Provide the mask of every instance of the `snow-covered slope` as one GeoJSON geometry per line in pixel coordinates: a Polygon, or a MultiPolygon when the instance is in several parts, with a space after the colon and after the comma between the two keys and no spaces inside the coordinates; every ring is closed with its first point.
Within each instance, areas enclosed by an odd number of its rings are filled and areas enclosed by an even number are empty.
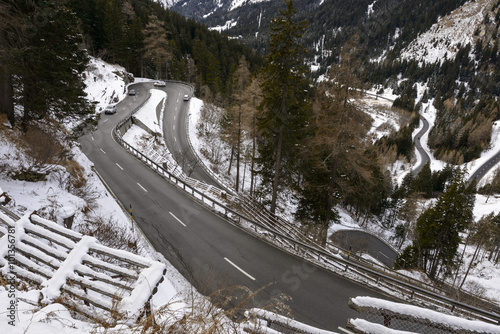
{"type": "Polygon", "coordinates": [[[173,6],[181,0],[157,0],[155,1],[159,3],[165,8],[169,8],[173,6]]]}
{"type": "Polygon", "coordinates": [[[89,64],[83,74],[84,80],[86,87],[87,99],[95,105],[96,111],[104,110],[106,105],[115,103],[124,98],[127,83],[124,79],[130,76],[123,67],[109,64],[100,59],[91,57],[89,64]]]}
{"type": "Polygon", "coordinates": [[[477,38],[482,37],[480,32],[477,36],[475,33],[494,4],[497,0],[479,0],[475,1],[470,1],[450,14],[442,18],[436,23],[426,32],[422,34],[407,47],[402,52],[401,59],[414,59],[420,62],[432,63],[441,62],[445,59],[453,59],[458,51],[459,47],[469,44],[474,45],[477,38]]]}

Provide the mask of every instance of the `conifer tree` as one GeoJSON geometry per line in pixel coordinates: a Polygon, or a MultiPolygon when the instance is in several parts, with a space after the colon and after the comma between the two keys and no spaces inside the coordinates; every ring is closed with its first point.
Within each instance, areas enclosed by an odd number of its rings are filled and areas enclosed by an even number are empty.
{"type": "MultiPolygon", "coordinates": [[[[242,56],[238,66],[232,77],[232,104],[229,108],[225,118],[228,123],[226,127],[226,136],[232,148],[232,152],[236,152],[236,170],[237,168],[235,190],[239,190],[241,147],[242,137],[242,118],[245,118],[245,115],[241,115],[244,111],[243,107],[245,90],[250,83],[250,79],[251,74],[249,70],[249,65],[244,56],[242,56]]],[[[231,157],[229,165],[229,172],[231,168],[233,153],[231,157]]]]}
{"type": "Polygon", "coordinates": [[[432,180],[432,172],[430,168],[430,163],[428,163],[423,166],[421,170],[417,176],[414,180],[414,190],[421,193],[426,198],[431,198],[432,196],[433,187],[432,180]]]}
{"type": "Polygon", "coordinates": [[[466,185],[465,175],[464,171],[458,169],[453,180],[448,186],[444,193],[433,206],[428,209],[417,219],[416,228],[416,237],[412,245],[408,247],[398,259],[397,266],[414,266],[423,270],[432,278],[436,278],[441,271],[449,273],[454,264],[456,254],[460,241],[459,233],[461,232],[469,225],[473,218],[474,196],[471,187],[466,185]]]}
{"type": "Polygon", "coordinates": [[[67,8],[54,3],[50,3],[39,9],[37,5],[25,8],[24,14],[27,18],[35,11],[45,19],[43,25],[28,21],[30,32],[12,51],[12,70],[14,88],[18,103],[24,106],[23,127],[26,131],[29,121],[43,118],[49,114],[60,119],[68,117],[85,115],[91,111],[85,99],[84,85],[81,78],[81,74],[87,66],[88,59],[85,51],[80,48],[82,40],[76,15],[67,8]]]}
{"type": "Polygon", "coordinates": [[[1,15],[0,20],[0,114],[6,114],[9,121],[13,125],[15,121],[14,114],[14,105],[12,84],[11,69],[10,67],[12,58],[11,51],[12,46],[9,42],[9,36],[19,35],[20,30],[21,14],[10,2],[0,3],[0,11],[1,15]]]}
{"type": "Polygon", "coordinates": [[[304,49],[301,45],[300,40],[307,25],[306,21],[294,22],[297,13],[292,0],[285,0],[286,9],[280,9],[278,16],[272,20],[269,37],[269,53],[265,59],[265,63],[262,74],[263,78],[262,88],[263,100],[259,107],[261,113],[257,123],[261,138],[261,142],[259,146],[259,165],[264,187],[271,190],[271,197],[270,210],[274,213],[276,209],[277,194],[280,187],[287,183],[291,183],[293,171],[299,145],[302,141],[308,129],[308,123],[310,119],[310,104],[308,100],[308,82],[305,76],[306,71],[303,61],[304,49]]]}
{"type": "Polygon", "coordinates": [[[330,77],[330,83],[322,85],[318,90],[314,107],[314,134],[306,143],[301,153],[301,172],[304,180],[297,189],[300,196],[298,209],[296,215],[304,222],[317,225],[319,230],[319,238],[322,243],[326,242],[327,231],[330,223],[336,220],[335,205],[339,203],[341,199],[356,203],[357,208],[361,210],[361,203],[369,205],[365,197],[374,197],[372,192],[374,183],[373,174],[374,164],[370,155],[365,154],[366,146],[364,142],[365,136],[370,126],[371,119],[354,104],[350,101],[356,92],[352,87],[359,87],[359,82],[355,74],[357,70],[356,56],[358,52],[357,36],[355,36],[343,46],[340,63],[332,66],[330,77]]]}
{"type": "Polygon", "coordinates": [[[165,28],[163,23],[155,15],[151,15],[143,33],[145,37],[144,44],[145,58],[153,62],[156,66],[158,78],[162,78],[162,69],[165,65],[165,77],[167,73],[167,62],[172,61],[172,54],[169,42],[167,38],[167,31],[165,28]]]}

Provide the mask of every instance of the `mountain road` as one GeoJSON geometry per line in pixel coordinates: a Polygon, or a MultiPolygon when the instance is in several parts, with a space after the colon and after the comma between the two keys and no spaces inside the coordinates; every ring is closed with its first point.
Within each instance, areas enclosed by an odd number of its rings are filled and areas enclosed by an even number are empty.
{"type": "MultiPolygon", "coordinates": [[[[236,305],[245,297],[247,289],[254,292],[260,290],[251,300],[245,303],[244,307],[263,307],[269,304],[274,304],[278,297],[286,297],[284,301],[290,308],[290,316],[309,325],[325,329],[336,330],[338,326],[344,327],[348,318],[355,318],[358,314],[347,306],[349,298],[362,295],[380,298],[388,298],[382,294],[314,266],[249,235],[199,204],[126,151],[113,139],[112,132],[117,123],[142,104],[149,95],[149,85],[141,83],[134,85],[136,95],[127,97],[117,105],[118,112],[114,115],[103,115],[96,130],[80,139],[82,150],[94,164],[96,170],[125,208],[133,207],[134,221],[157,251],[164,255],[198,291],[217,300],[219,295],[228,293],[236,297],[232,304],[236,305]]],[[[168,83],[166,88],[168,95],[164,121],[170,124],[171,111],[186,105],[185,101],[176,99],[175,90],[182,93],[186,86],[168,83]]]]}

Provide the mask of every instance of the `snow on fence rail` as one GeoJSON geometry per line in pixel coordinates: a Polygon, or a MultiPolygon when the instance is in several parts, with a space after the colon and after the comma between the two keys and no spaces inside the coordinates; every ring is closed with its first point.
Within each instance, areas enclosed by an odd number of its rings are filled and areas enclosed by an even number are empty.
{"type": "Polygon", "coordinates": [[[35,213],[15,219],[0,210],[0,271],[3,275],[14,273],[17,278],[26,280],[35,286],[40,291],[39,304],[44,305],[57,301],[67,307],[96,321],[114,324],[119,321],[126,323],[135,322],[143,313],[157,285],[163,281],[166,268],[164,264],[121,250],[114,249],[101,245],[96,239],[65,228],[54,222],[41,218],[35,213]],[[15,244],[15,261],[13,269],[7,258],[7,244],[15,244]],[[75,298],[84,302],[76,302],[75,298]]]}
{"type": "Polygon", "coordinates": [[[245,312],[246,317],[255,321],[248,321],[243,324],[243,330],[246,332],[258,334],[283,333],[301,333],[306,334],[310,333],[319,334],[335,334],[335,332],[319,329],[294,320],[289,318],[267,310],[254,308],[245,312]]]}
{"type": "Polygon", "coordinates": [[[349,319],[347,327],[357,333],[368,333],[373,334],[382,333],[386,334],[393,333],[401,333],[400,331],[407,333],[427,333],[431,334],[435,333],[486,334],[500,334],[500,326],[476,320],[470,320],[411,305],[397,303],[370,297],[357,297],[349,299],[349,307],[359,312],[366,314],[366,319],[349,319]]]}
{"type": "MultiPolygon", "coordinates": [[[[500,314],[493,313],[458,301],[448,297],[446,291],[423,284],[409,277],[404,276],[385,267],[372,263],[368,265],[366,261],[361,258],[348,254],[346,250],[336,247],[333,251],[320,247],[310,240],[297,239],[292,231],[278,230],[275,226],[281,222],[279,218],[265,220],[250,218],[238,211],[239,203],[246,201],[237,194],[230,194],[214,187],[210,187],[206,190],[195,185],[197,182],[183,175],[177,175],[157,164],[144,154],[122,139],[121,127],[129,122],[133,112],[126,118],[119,122],[112,133],[117,142],[156,172],[212,210],[228,219],[236,225],[241,227],[247,232],[287,252],[300,257],[316,265],[350,279],[363,283],[379,290],[393,294],[397,298],[439,308],[466,315],[473,318],[489,318],[500,322],[500,314]]],[[[468,296],[489,307],[489,302],[473,296],[468,296]]],[[[253,202],[254,210],[259,210],[253,202]]],[[[333,246],[329,244],[329,249],[333,246]]]]}

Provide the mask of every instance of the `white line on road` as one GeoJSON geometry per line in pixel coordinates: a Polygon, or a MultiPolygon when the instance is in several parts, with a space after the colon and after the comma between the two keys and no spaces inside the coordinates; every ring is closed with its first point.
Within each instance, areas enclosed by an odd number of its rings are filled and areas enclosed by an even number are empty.
{"type": "Polygon", "coordinates": [[[252,276],[250,275],[246,272],[231,261],[228,258],[224,257],[225,260],[241,272],[248,277],[253,280],[257,280],[252,276]]]}
{"type": "Polygon", "coordinates": [[[92,135],[91,137],[92,141],[95,141],[94,137],[92,135]]]}
{"type": "Polygon", "coordinates": [[[171,212],[169,212],[171,216],[179,222],[179,223],[185,227],[186,227],[186,224],[185,224],[171,212]]]}
{"type": "Polygon", "coordinates": [[[140,183],[137,183],[138,186],[143,189],[144,192],[148,192],[147,191],[140,183]]]}
{"type": "Polygon", "coordinates": [[[115,164],[122,170],[124,170],[123,167],[122,167],[117,163],[115,164]]]}
{"type": "Polygon", "coordinates": [[[175,136],[174,139],[175,143],[177,141],[175,136]]]}
{"type": "Polygon", "coordinates": [[[339,329],[344,332],[350,334],[354,334],[354,333],[346,329],[339,326],[338,329],[339,329]]]}
{"type": "Polygon", "coordinates": [[[110,119],[106,119],[102,122],[104,123],[108,121],[110,119]]]}
{"type": "Polygon", "coordinates": [[[101,147],[100,149],[103,154],[107,154],[106,153],[101,147]]]}
{"type": "Polygon", "coordinates": [[[173,129],[175,132],[175,125],[173,125],[173,129]]]}

